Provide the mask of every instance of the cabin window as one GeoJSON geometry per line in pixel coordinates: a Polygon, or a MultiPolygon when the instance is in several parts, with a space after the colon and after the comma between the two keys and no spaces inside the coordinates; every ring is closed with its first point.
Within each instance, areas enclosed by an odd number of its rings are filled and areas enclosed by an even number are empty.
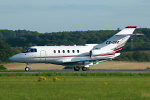
{"type": "Polygon", "coordinates": [[[73,53],[75,53],[75,50],[72,50],[73,53]]]}
{"type": "Polygon", "coordinates": [[[25,49],[22,53],[26,53],[33,52],[37,52],[37,49],[35,48],[29,48],[25,49]]]}
{"type": "Polygon", "coordinates": [[[65,53],[65,50],[63,50],[63,53],[65,53]]]}
{"type": "Polygon", "coordinates": [[[68,53],[71,53],[69,52],[71,51],[67,50],[68,53]]]}
{"type": "Polygon", "coordinates": [[[25,53],[30,52],[30,48],[28,48],[26,49],[21,53],[25,53]]]}
{"type": "Polygon", "coordinates": [[[58,53],[60,53],[60,50],[58,50],[58,53]]]}
{"type": "Polygon", "coordinates": [[[79,50],[77,50],[77,53],[79,53],[79,50]]]}
{"type": "Polygon", "coordinates": [[[54,50],[54,53],[56,53],[56,50],[54,50]]]}
{"type": "Polygon", "coordinates": [[[31,49],[31,52],[37,52],[37,49],[31,49]]]}

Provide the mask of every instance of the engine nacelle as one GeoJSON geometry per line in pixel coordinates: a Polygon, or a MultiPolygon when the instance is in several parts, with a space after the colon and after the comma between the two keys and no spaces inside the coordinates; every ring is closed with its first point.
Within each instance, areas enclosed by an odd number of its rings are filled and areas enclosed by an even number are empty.
{"type": "Polygon", "coordinates": [[[94,49],[96,50],[91,50],[90,53],[90,57],[99,55],[103,55],[112,54],[116,52],[112,50],[106,50],[94,49]]]}

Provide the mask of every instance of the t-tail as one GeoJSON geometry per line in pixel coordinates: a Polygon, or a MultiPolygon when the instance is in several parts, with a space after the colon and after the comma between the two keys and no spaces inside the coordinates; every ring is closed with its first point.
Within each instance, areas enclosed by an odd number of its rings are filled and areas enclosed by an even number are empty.
{"type": "Polygon", "coordinates": [[[132,34],[133,36],[133,33],[137,26],[127,26],[127,27],[116,34],[101,44],[96,45],[93,49],[99,49],[103,51],[107,51],[110,50],[115,52],[121,50],[124,46],[127,41],[130,37],[132,34]]]}

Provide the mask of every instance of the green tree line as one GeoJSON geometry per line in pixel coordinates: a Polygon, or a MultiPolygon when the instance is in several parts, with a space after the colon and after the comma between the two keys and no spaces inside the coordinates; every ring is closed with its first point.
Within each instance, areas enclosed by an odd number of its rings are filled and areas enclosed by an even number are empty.
{"type": "MultiPolygon", "coordinates": [[[[108,30],[82,31],[61,32],[43,33],[39,33],[35,31],[19,30],[14,30],[16,31],[10,30],[0,30],[0,41],[4,41],[4,42],[9,44],[13,47],[21,47],[37,45],[42,45],[40,46],[46,45],[50,46],[57,45],[75,45],[73,44],[80,45],[96,43],[101,43],[115,34],[121,30],[108,30]]],[[[125,51],[145,50],[149,50],[150,48],[150,29],[148,28],[137,28],[134,33],[138,33],[145,34],[142,36],[131,36],[126,45],[123,49],[125,51]]]]}
{"type": "Polygon", "coordinates": [[[115,60],[120,61],[134,61],[145,62],[149,62],[150,60],[150,54],[148,53],[147,53],[136,51],[132,52],[122,52],[120,56],[115,59],[115,60]]]}
{"type": "MultiPolygon", "coordinates": [[[[39,33],[35,31],[19,30],[14,30],[16,31],[10,30],[0,30],[0,62],[8,62],[8,58],[12,55],[16,53],[20,52],[27,47],[30,46],[40,45],[41,46],[45,45],[49,46],[58,45],[75,45],[73,44],[80,45],[96,43],[101,43],[115,34],[121,30],[116,29],[118,30],[104,30],[86,31],[79,31],[61,32],[43,33],[39,33]]],[[[150,50],[150,29],[148,28],[137,28],[134,33],[140,33],[145,35],[139,36],[131,36],[131,38],[130,38],[125,46],[122,51],[133,51],[146,50],[150,50]]],[[[139,54],[133,53],[127,53],[127,54],[123,52],[117,60],[121,60],[138,61],[149,61],[149,54],[144,53],[143,55],[140,51],[139,54]],[[136,57],[132,55],[140,55],[140,54],[142,55],[138,57],[140,59],[136,59],[136,57]]]]}
{"type": "Polygon", "coordinates": [[[15,55],[15,50],[11,48],[11,46],[6,43],[2,42],[0,42],[0,63],[9,62],[9,57],[13,55],[14,53],[15,55]]]}

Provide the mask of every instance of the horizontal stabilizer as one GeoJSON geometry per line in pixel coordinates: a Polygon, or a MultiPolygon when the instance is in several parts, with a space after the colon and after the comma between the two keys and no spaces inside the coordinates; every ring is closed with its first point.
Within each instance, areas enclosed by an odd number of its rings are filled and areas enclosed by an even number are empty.
{"type": "Polygon", "coordinates": [[[136,35],[145,35],[143,34],[137,33],[135,34],[115,34],[118,36],[124,36],[131,35],[129,36],[136,35]]]}

